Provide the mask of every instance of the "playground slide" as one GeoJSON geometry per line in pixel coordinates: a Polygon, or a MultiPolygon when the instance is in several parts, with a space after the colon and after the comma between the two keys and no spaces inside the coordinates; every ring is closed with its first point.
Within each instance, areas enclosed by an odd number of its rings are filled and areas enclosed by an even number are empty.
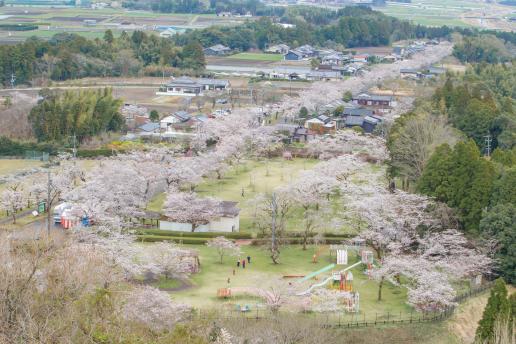
{"type": "MultiPolygon", "coordinates": [[[[313,289],[324,286],[325,285],[334,278],[332,277],[334,276],[330,276],[321,282],[313,285],[309,288],[303,292],[297,294],[297,296],[301,296],[309,294],[313,289]]],[[[359,260],[358,262],[338,272],[341,274],[363,263],[359,260]]],[[[321,270],[317,271],[318,274],[324,272],[322,268],[321,270]]],[[[325,268],[324,267],[325,271],[327,271],[329,266],[325,268]]],[[[306,280],[307,278],[306,277],[302,280],[306,280]]],[[[335,266],[335,263],[331,265],[335,266]]],[[[313,273],[307,276],[313,275],[313,273]]]]}
{"type": "Polygon", "coordinates": [[[312,278],[322,273],[332,269],[337,265],[335,264],[331,264],[321,269],[311,273],[302,278],[299,282],[303,282],[312,278]]]}

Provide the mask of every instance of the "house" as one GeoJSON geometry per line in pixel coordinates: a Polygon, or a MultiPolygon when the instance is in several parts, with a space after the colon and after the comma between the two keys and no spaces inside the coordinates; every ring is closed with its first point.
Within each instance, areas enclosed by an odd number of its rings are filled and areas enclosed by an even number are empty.
{"type": "Polygon", "coordinates": [[[310,45],[304,45],[297,48],[295,49],[300,52],[305,56],[303,57],[312,57],[316,56],[316,50],[310,45]]]}
{"type": "Polygon", "coordinates": [[[395,100],[393,96],[385,95],[371,95],[366,93],[362,93],[357,96],[353,96],[352,103],[364,106],[375,107],[383,109],[390,108],[396,105],[395,100]]]}
{"type": "Polygon", "coordinates": [[[167,116],[160,121],[160,128],[166,131],[170,131],[174,125],[186,122],[191,119],[191,116],[185,111],[178,111],[168,116],[167,116]]]}
{"type": "Polygon", "coordinates": [[[297,50],[289,50],[284,56],[284,60],[291,61],[298,61],[303,59],[304,58],[304,54],[301,52],[297,50]]]}
{"type": "Polygon", "coordinates": [[[159,91],[155,94],[160,95],[168,95],[191,96],[199,96],[203,95],[203,92],[207,90],[220,91],[228,90],[230,88],[230,84],[228,80],[218,79],[206,79],[208,78],[193,79],[185,77],[173,79],[169,83],[161,87],[159,91]]]}
{"type": "Polygon", "coordinates": [[[232,13],[230,12],[220,12],[216,14],[218,17],[232,17],[232,13]]]}
{"type": "Polygon", "coordinates": [[[231,52],[231,49],[221,44],[217,44],[210,47],[204,49],[204,54],[208,56],[223,56],[231,52]]]}
{"type": "Polygon", "coordinates": [[[269,53],[278,54],[287,54],[289,50],[290,49],[288,45],[282,44],[276,44],[278,45],[273,45],[266,49],[265,52],[269,53]]]}
{"type": "Polygon", "coordinates": [[[139,133],[158,133],[160,129],[161,126],[160,123],[154,122],[149,122],[136,128],[136,132],[139,133]]]}
{"type": "Polygon", "coordinates": [[[345,122],[345,126],[348,127],[353,127],[358,126],[362,128],[366,133],[372,133],[376,127],[381,121],[381,119],[377,117],[371,116],[347,116],[345,122]]]}
{"type": "Polygon", "coordinates": [[[400,70],[400,74],[402,78],[414,78],[416,79],[420,77],[421,75],[420,71],[416,69],[413,69],[403,68],[401,69],[400,70]]]}
{"type": "Polygon", "coordinates": [[[373,114],[373,110],[365,108],[359,108],[345,107],[343,112],[342,116],[364,116],[362,117],[368,116],[372,116],[373,114]]]}
{"type": "Polygon", "coordinates": [[[314,70],[308,73],[307,72],[306,79],[308,80],[315,81],[324,80],[328,81],[333,80],[338,80],[342,79],[342,76],[340,72],[336,71],[330,71],[314,70]]]}
{"type": "Polygon", "coordinates": [[[303,143],[308,141],[312,136],[305,127],[297,127],[292,135],[292,142],[303,143]]]}
{"type": "Polygon", "coordinates": [[[351,62],[356,63],[366,63],[368,62],[369,54],[356,54],[358,55],[353,55],[351,59],[351,62]]]}
{"type": "Polygon", "coordinates": [[[342,65],[350,59],[349,56],[345,55],[341,53],[335,53],[327,55],[326,55],[322,57],[321,62],[324,65],[342,65]]]}
{"type": "MultiPolygon", "coordinates": [[[[213,220],[206,224],[198,226],[195,230],[198,232],[239,232],[239,215],[240,209],[237,208],[237,202],[223,201],[220,204],[222,215],[218,218],[213,220]]],[[[175,231],[179,231],[192,232],[192,224],[176,222],[166,218],[162,218],[159,223],[160,230],[175,231]]]]}
{"type": "Polygon", "coordinates": [[[305,128],[311,131],[322,134],[322,133],[326,133],[334,131],[336,128],[336,122],[329,117],[324,115],[319,116],[306,121],[304,125],[305,128]]]}

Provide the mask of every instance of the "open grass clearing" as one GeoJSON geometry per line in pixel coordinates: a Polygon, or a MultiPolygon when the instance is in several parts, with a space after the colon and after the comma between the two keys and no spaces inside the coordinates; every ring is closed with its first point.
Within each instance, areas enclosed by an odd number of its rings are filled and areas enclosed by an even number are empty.
{"type": "Polygon", "coordinates": [[[0,176],[2,176],[22,171],[23,170],[29,169],[42,166],[43,162],[35,160],[17,159],[0,159],[0,176]]]}

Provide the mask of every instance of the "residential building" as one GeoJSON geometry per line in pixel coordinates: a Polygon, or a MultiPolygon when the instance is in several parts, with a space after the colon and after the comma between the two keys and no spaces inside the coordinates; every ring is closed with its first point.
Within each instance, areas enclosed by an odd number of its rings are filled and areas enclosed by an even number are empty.
{"type": "Polygon", "coordinates": [[[147,123],[138,127],[135,131],[138,133],[158,133],[160,129],[160,123],[156,122],[150,122],[148,123],[147,123]]]}
{"type": "Polygon", "coordinates": [[[402,78],[413,78],[415,79],[420,78],[421,74],[421,73],[419,70],[415,69],[402,69],[404,68],[400,69],[400,74],[402,78]]]}
{"type": "Polygon", "coordinates": [[[204,49],[204,54],[208,56],[222,56],[227,54],[231,52],[231,49],[221,44],[217,44],[210,47],[204,49]]]}
{"type": "Polygon", "coordinates": [[[186,122],[190,120],[191,116],[185,111],[178,111],[176,112],[163,118],[160,122],[160,128],[165,131],[170,131],[172,130],[174,125],[186,122]]]}
{"type": "Polygon", "coordinates": [[[348,127],[353,127],[358,126],[362,128],[366,133],[372,133],[376,127],[381,121],[382,120],[378,117],[372,116],[347,116],[345,122],[345,126],[348,127]]]}
{"type": "Polygon", "coordinates": [[[336,123],[333,119],[329,117],[324,115],[320,115],[320,116],[305,121],[304,127],[310,131],[320,134],[327,133],[334,131],[335,131],[336,127],[336,123]]]}
{"type": "MultiPolygon", "coordinates": [[[[223,201],[219,204],[222,210],[222,216],[209,222],[208,224],[198,226],[195,230],[198,232],[239,232],[239,215],[240,209],[237,208],[237,202],[223,201]]],[[[162,218],[159,223],[160,230],[175,231],[179,231],[192,232],[192,223],[185,223],[175,222],[166,218],[162,218]]]]}
{"type": "Polygon", "coordinates": [[[395,98],[393,96],[385,95],[374,95],[363,93],[357,96],[354,96],[352,100],[354,104],[365,106],[374,107],[385,109],[394,107],[396,104],[395,98]]]}
{"type": "Polygon", "coordinates": [[[342,65],[349,61],[350,57],[341,53],[334,53],[332,54],[326,55],[322,57],[321,62],[324,65],[342,65]]]}
{"type": "Polygon", "coordinates": [[[208,78],[193,79],[185,77],[173,79],[169,83],[161,87],[157,94],[158,95],[168,95],[191,96],[198,96],[203,95],[203,92],[207,90],[220,91],[228,90],[230,88],[230,84],[228,80],[218,79],[206,79],[208,78]]]}
{"type": "Polygon", "coordinates": [[[304,45],[297,48],[295,49],[300,52],[305,56],[303,57],[312,57],[316,56],[316,50],[310,45],[304,45]]]}
{"type": "Polygon", "coordinates": [[[296,50],[289,50],[284,56],[284,60],[295,61],[301,60],[304,58],[304,54],[300,51],[296,50]]]}
{"type": "Polygon", "coordinates": [[[351,58],[351,62],[356,63],[367,63],[370,55],[368,54],[356,54],[358,55],[353,55],[351,58]]]}
{"type": "Polygon", "coordinates": [[[308,73],[307,72],[306,79],[309,80],[313,81],[326,80],[326,81],[333,80],[338,80],[342,79],[342,76],[340,72],[336,71],[335,71],[314,70],[308,73]]]}
{"type": "Polygon", "coordinates": [[[282,44],[276,44],[278,45],[273,45],[266,49],[265,52],[269,53],[280,54],[287,54],[289,50],[290,49],[288,45],[282,44]]]}

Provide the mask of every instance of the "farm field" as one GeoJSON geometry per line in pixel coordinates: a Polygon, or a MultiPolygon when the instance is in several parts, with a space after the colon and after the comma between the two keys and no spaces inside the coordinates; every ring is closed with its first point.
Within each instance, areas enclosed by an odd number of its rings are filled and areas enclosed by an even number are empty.
{"type": "Polygon", "coordinates": [[[240,53],[233,55],[226,57],[231,60],[236,59],[242,60],[261,61],[269,61],[273,62],[282,61],[283,59],[283,55],[279,54],[275,54],[255,53],[240,53]]]}
{"type": "Polygon", "coordinates": [[[76,33],[89,38],[102,37],[105,30],[111,29],[116,36],[123,31],[143,30],[144,31],[158,33],[155,29],[156,26],[166,26],[181,31],[187,29],[203,28],[214,25],[236,25],[250,18],[226,17],[218,17],[213,14],[171,14],[155,13],[148,11],[131,11],[123,9],[113,9],[109,8],[103,9],[71,8],[29,7],[10,6],[0,8],[0,24],[32,24],[40,26],[37,30],[27,31],[11,31],[0,38],[0,43],[13,42],[23,40],[28,37],[35,36],[47,39],[58,33],[76,33]],[[92,26],[84,26],[84,20],[97,20],[96,24],[92,26]]]}
{"type": "Polygon", "coordinates": [[[417,24],[432,26],[439,26],[480,27],[490,29],[515,30],[516,24],[510,22],[505,19],[513,10],[511,7],[482,2],[462,0],[423,0],[415,2],[409,3],[387,2],[387,5],[382,7],[375,7],[375,9],[391,16],[406,20],[409,20],[417,24]]]}

